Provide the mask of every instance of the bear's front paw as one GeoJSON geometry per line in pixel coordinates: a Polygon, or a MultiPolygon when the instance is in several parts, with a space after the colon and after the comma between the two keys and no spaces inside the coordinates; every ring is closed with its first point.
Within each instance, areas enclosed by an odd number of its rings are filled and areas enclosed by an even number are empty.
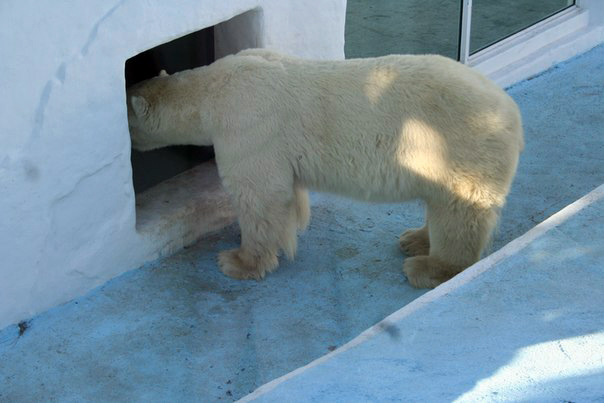
{"type": "Polygon", "coordinates": [[[399,240],[399,245],[402,251],[408,256],[417,256],[428,255],[430,246],[429,243],[429,238],[428,231],[423,228],[420,229],[406,230],[400,237],[399,240]]]}
{"type": "Polygon", "coordinates": [[[457,266],[451,265],[429,256],[418,256],[405,259],[403,267],[403,271],[411,285],[416,288],[433,288],[450,279],[463,270],[457,266]]]}
{"type": "Polygon", "coordinates": [[[241,251],[241,249],[234,249],[230,250],[219,252],[218,261],[221,271],[226,275],[233,278],[242,280],[247,279],[253,279],[260,280],[269,272],[276,268],[278,264],[276,255],[266,259],[251,258],[241,251]]]}

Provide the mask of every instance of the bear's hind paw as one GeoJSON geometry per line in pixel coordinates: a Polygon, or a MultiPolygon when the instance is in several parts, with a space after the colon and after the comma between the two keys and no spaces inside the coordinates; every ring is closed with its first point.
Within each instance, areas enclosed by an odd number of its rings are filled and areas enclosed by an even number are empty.
{"type": "Polygon", "coordinates": [[[400,236],[399,241],[399,246],[402,251],[408,256],[420,256],[429,254],[430,245],[428,231],[424,227],[419,229],[407,230],[400,236]]]}
{"type": "Polygon", "coordinates": [[[403,266],[403,271],[411,285],[416,288],[433,288],[450,279],[463,270],[463,268],[443,262],[433,257],[427,256],[418,256],[405,259],[403,266]]]}

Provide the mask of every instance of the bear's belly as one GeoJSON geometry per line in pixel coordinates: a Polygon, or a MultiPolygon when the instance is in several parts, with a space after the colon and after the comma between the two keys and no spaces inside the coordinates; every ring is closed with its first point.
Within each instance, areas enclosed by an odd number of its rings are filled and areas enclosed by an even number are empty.
{"type": "Polygon", "coordinates": [[[398,202],[415,199],[421,197],[422,181],[420,177],[401,167],[385,167],[381,164],[357,164],[351,163],[334,166],[333,162],[329,166],[317,167],[312,170],[301,169],[296,180],[303,185],[312,190],[337,194],[365,201],[380,202],[398,202]]]}

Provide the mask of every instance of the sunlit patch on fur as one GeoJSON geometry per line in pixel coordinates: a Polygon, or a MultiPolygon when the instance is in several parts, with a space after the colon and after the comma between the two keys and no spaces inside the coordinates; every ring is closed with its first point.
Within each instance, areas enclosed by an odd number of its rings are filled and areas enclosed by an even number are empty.
{"type": "Polygon", "coordinates": [[[447,169],[446,145],[440,132],[427,123],[418,119],[406,119],[402,125],[396,153],[398,162],[406,168],[420,176],[431,181],[442,181],[447,169]]]}
{"type": "Polygon", "coordinates": [[[373,105],[377,104],[383,94],[391,85],[398,75],[395,71],[385,68],[375,68],[369,72],[365,85],[365,93],[373,105]]]}

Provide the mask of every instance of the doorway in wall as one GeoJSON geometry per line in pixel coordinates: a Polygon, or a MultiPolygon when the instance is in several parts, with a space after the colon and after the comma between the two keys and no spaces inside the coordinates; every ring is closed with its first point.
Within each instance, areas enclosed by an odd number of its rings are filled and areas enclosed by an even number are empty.
{"type": "MultiPolygon", "coordinates": [[[[143,153],[133,150],[131,155],[133,188],[135,193],[136,229],[139,234],[155,239],[170,239],[162,253],[177,250],[178,246],[195,239],[201,234],[234,217],[227,198],[221,186],[214,160],[213,147],[177,146],[148,151],[143,153]]],[[[139,82],[157,76],[163,69],[169,74],[210,64],[220,58],[248,48],[263,48],[262,36],[263,14],[261,8],[254,8],[224,20],[219,20],[185,36],[168,41],[124,60],[125,89],[139,82]]]]}
{"type": "MultiPolygon", "coordinates": [[[[141,81],[157,76],[161,70],[165,70],[169,74],[210,64],[215,60],[214,37],[214,27],[212,26],[163,44],[143,52],[127,60],[125,66],[126,88],[141,81]]],[[[140,193],[161,182],[213,158],[213,147],[185,146],[172,146],[146,152],[132,150],[131,159],[133,174],[133,182],[135,193],[140,193]]]]}

